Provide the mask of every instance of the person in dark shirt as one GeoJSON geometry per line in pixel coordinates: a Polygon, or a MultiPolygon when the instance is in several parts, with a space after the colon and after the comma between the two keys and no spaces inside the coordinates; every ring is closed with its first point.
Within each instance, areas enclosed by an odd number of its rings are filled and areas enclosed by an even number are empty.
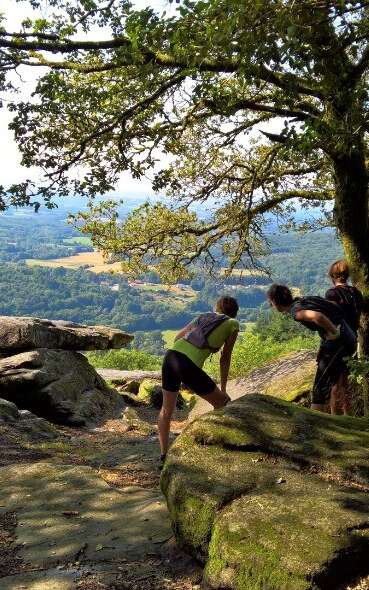
{"type": "Polygon", "coordinates": [[[325,297],[327,300],[332,301],[341,307],[345,320],[352,330],[357,334],[359,326],[360,317],[363,305],[363,297],[360,291],[355,287],[348,284],[349,274],[349,268],[347,262],[344,260],[338,260],[330,266],[328,274],[333,283],[334,287],[327,290],[325,297]]]}
{"type": "Polygon", "coordinates": [[[279,312],[291,314],[294,320],[302,324],[310,330],[318,332],[321,338],[321,343],[317,358],[317,370],[313,387],[311,408],[325,412],[330,399],[331,389],[338,381],[341,375],[346,369],[345,358],[354,354],[356,347],[356,336],[345,321],[341,308],[336,304],[321,297],[314,296],[293,298],[290,289],[284,285],[273,284],[268,290],[267,295],[270,304],[279,312]]]}
{"type": "MultiPolygon", "coordinates": [[[[328,290],[325,295],[326,299],[335,303],[341,308],[345,321],[357,336],[363,304],[363,297],[360,291],[355,287],[348,284],[349,274],[349,268],[346,260],[338,260],[330,266],[328,274],[332,281],[334,286],[328,290]]],[[[331,413],[336,414],[341,410],[345,415],[349,414],[351,409],[351,395],[348,380],[348,372],[344,371],[341,375],[339,380],[332,389],[331,394],[331,413]]]]}

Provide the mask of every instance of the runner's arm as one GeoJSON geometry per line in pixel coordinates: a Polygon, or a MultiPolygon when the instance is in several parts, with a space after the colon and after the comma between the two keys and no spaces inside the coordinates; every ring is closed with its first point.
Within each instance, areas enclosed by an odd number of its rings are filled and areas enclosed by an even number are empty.
{"type": "Polygon", "coordinates": [[[238,330],[236,330],[230,334],[226,340],[223,347],[220,358],[220,365],[221,387],[221,391],[226,394],[226,388],[230,365],[233,348],[237,338],[238,334],[238,330]]]}
{"type": "Polygon", "coordinates": [[[191,322],[188,324],[182,329],[178,332],[174,339],[174,342],[181,338],[183,338],[193,327],[193,322],[191,322]]]}
{"type": "Polygon", "coordinates": [[[298,321],[308,321],[314,323],[325,331],[327,340],[332,340],[339,337],[340,332],[338,328],[330,321],[328,317],[321,313],[310,310],[300,310],[296,312],[294,318],[298,321]]]}

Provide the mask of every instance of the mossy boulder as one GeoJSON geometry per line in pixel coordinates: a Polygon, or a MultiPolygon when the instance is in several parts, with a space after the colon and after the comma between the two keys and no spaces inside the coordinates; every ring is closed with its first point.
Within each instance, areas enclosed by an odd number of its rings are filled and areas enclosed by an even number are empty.
{"type": "Polygon", "coordinates": [[[138,399],[156,408],[160,408],[162,404],[162,389],[160,384],[152,380],[145,379],[140,385],[139,390],[137,395],[138,399]]]}
{"type": "Polygon", "coordinates": [[[229,590],[328,590],[369,571],[369,422],[363,419],[333,417],[264,395],[248,395],[229,404],[226,408],[204,415],[190,424],[170,449],[161,480],[177,539],[205,564],[204,583],[207,588],[229,590]]]}
{"type": "Polygon", "coordinates": [[[272,381],[265,387],[263,393],[274,396],[287,401],[298,403],[307,407],[310,406],[310,400],[316,369],[316,363],[315,359],[308,359],[296,365],[289,366],[293,363],[293,356],[286,367],[286,371],[274,376],[272,381]]]}
{"type": "Polygon", "coordinates": [[[127,392],[136,395],[138,394],[140,386],[140,382],[134,379],[129,381],[128,381],[122,385],[119,389],[123,392],[127,392]]]}
{"type": "MultiPolygon", "coordinates": [[[[137,397],[140,400],[159,409],[161,408],[162,402],[162,388],[160,384],[156,381],[146,379],[140,385],[139,391],[137,397]]],[[[192,407],[195,400],[195,395],[187,390],[181,390],[177,398],[177,408],[192,407]]]]}

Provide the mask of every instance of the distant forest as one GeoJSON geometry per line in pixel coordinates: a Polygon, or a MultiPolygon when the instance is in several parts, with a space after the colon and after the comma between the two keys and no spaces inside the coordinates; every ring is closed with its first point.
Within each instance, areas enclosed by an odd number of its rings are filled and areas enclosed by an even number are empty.
{"type": "MultiPolygon", "coordinates": [[[[26,265],[26,259],[47,259],[66,256],[93,249],[88,243],[74,239],[80,235],[65,223],[65,212],[57,211],[37,216],[5,215],[0,216],[0,314],[5,315],[26,315],[69,320],[90,324],[103,323],[131,331],[147,331],[179,328],[197,314],[208,309],[222,293],[229,293],[238,298],[241,308],[241,321],[256,321],[261,307],[265,307],[265,288],[272,280],[284,282],[299,289],[302,294],[312,293],[322,294],[328,285],[327,270],[330,263],[342,255],[341,247],[333,232],[328,231],[305,234],[269,234],[271,253],[258,262],[270,270],[271,276],[257,274],[217,279],[204,276],[200,268],[193,280],[187,282],[191,289],[188,298],[176,297],[163,286],[157,292],[131,287],[121,274],[95,274],[83,268],[68,270],[64,268],[32,267],[26,265]]],[[[158,277],[153,273],[140,279],[152,283],[158,283],[158,277]]]]}

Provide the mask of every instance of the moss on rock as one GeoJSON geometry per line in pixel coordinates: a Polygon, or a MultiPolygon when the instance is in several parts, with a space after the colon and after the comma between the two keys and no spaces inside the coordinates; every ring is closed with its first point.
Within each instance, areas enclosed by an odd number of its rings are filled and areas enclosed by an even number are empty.
{"type": "Polygon", "coordinates": [[[159,383],[153,380],[145,379],[140,385],[137,397],[141,400],[148,404],[153,406],[156,408],[160,408],[162,404],[162,389],[159,383]]]}
{"type": "Polygon", "coordinates": [[[206,564],[205,579],[208,587],[239,590],[300,590],[333,588],[334,572],[346,570],[348,577],[356,575],[367,561],[369,546],[367,519],[369,498],[365,492],[355,489],[354,482],[369,487],[369,421],[362,419],[328,416],[267,396],[249,395],[229,404],[226,408],[205,415],[191,423],[171,447],[162,476],[161,485],[166,497],[177,539],[206,564]]]}
{"type": "Polygon", "coordinates": [[[310,394],[313,385],[316,368],[316,362],[312,360],[309,360],[293,370],[289,371],[287,374],[278,376],[266,387],[264,393],[270,395],[277,397],[286,401],[298,403],[306,406],[310,404],[310,394]]]}
{"type": "MultiPolygon", "coordinates": [[[[145,379],[140,385],[137,397],[140,400],[156,408],[160,409],[162,404],[162,387],[158,382],[153,380],[145,379]]],[[[177,408],[181,409],[185,407],[191,408],[195,400],[195,396],[190,391],[186,390],[181,390],[177,398],[177,408]]]]}

